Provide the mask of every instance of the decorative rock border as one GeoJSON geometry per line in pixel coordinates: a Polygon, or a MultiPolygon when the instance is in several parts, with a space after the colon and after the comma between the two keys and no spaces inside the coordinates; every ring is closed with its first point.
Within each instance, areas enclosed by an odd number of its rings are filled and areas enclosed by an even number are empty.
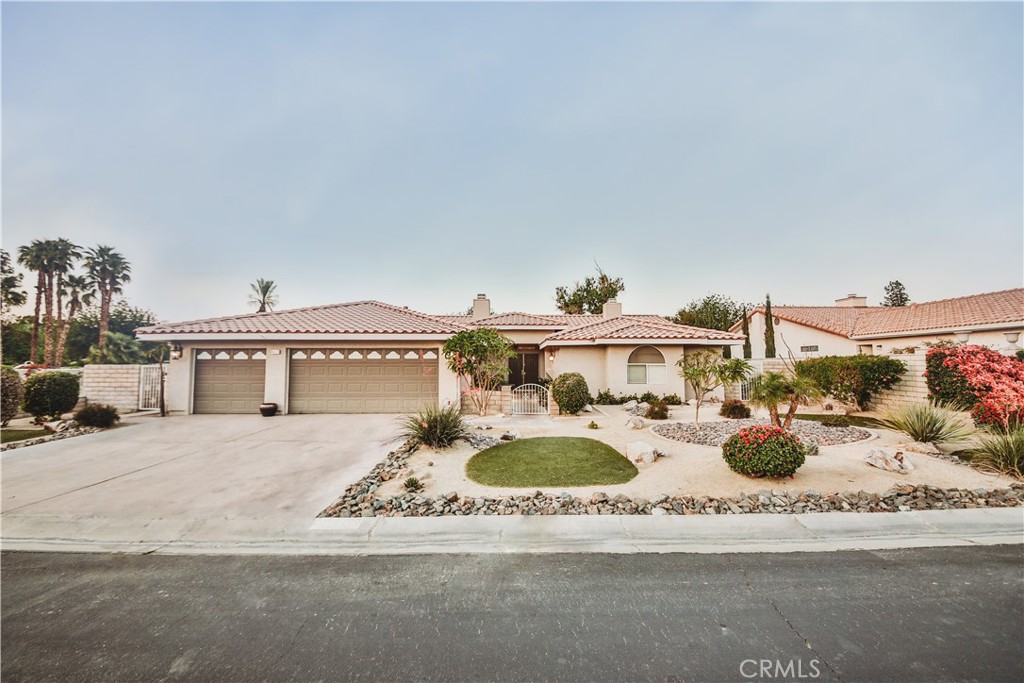
{"type": "Polygon", "coordinates": [[[53,441],[61,440],[98,432],[105,430],[95,427],[77,427],[77,428],[60,432],[48,434],[44,436],[16,441],[0,445],[0,451],[6,451],[53,441]]]}
{"type": "MultiPolygon", "coordinates": [[[[728,437],[744,427],[769,424],[768,420],[755,418],[708,422],[697,425],[680,423],[660,424],[652,426],[652,431],[662,437],[685,443],[717,447],[722,445],[728,437]]],[[[830,427],[817,422],[804,420],[794,420],[791,431],[802,440],[809,441],[821,446],[841,445],[860,442],[873,438],[873,434],[867,430],[859,427],[830,427]]]]}
{"type": "Polygon", "coordinates": [[[899,485],[881,494],[862,491],[824,494],[811,490],[797,492],[765,489],[736,497],[676,496],[661,495],[652,499],[634,498],[619,494],[612,497],[598,491],[586,500],[565,492],[556,495],[537,492],[531,495],[467,497],[453,491],[431,497],[413,493],[378,499],[374,494],[382,482],[396,478],[417,446],[407,443],[393,451],[364,478],[349,487],[337,501],[320,513],[319,517],[375,517],[497,515],[607,515],[794,514],[825,512],[892,512],[918,510],[1024,506],[1024,483],[1016,483],[1005,489],[945,489],[928,485],[899,485]]]}

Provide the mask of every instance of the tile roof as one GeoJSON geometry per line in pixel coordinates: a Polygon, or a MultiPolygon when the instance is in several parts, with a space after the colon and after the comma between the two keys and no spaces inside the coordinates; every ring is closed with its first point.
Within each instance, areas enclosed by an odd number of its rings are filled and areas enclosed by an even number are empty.
{"type": "Polygon", "coordinates": [[[545,337],[544,343],[564,341],[583,341],[649,339],[732,341],[743,341],[743,335],[727,332],[674,324],[660,316],[648,315],[631,316],[625,315],[614,318],[597,320],[588,324],[569,328],[545,337]]]}
{"type": "Polygon", "coordinates": [[[1024,322],[1024,288],[1019,288],[909,305],[910,306],[874,309],[872,313],[859,319],[851,335],[855,337],[869,337],[874,335],[939,330],[946,330],[1018,322],[1024,322]]]}
{"type": "Polygon", "coordinates": [[[511,327],[523,327],[527,326],[542,327],[568,327],[586,324],[603,318],[600,314],[533,314],[518,312],[494,314],[486,318],[474,321],[472,315],[465,314],[455,315],[437,315],[433,316],[444,320],[472,326],[511,327]]]}
{"type": "Polygon", "coordinates": [[[355,302],[216,318],[175,323],[164,323],[138,329],[138,335],[155,334],[230,333],[361,334],[453,334],[466,328],[462,324],[376,301],[355,302]]]}
{"type": "MultiPolygon", "coordinates": [[[[882,307],[850,307],[828,306],[772,306],[772,316],[843,336],[848,336],[853,333],[858,320],[862,317],[873,312],[886,309],[882,307]]],[[[764,313],[764,306],[759,306],[750,311],[750,315],[757,312],[764,313]]],[[[742,320],[731,328],[732,331],[740,330],[742,324],[742,320]]]]}

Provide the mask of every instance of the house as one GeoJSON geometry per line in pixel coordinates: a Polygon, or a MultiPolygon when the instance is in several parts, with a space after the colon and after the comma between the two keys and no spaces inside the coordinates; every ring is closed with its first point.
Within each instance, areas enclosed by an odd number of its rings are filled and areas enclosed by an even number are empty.
{"type": "MultiPolygon", "coordinates": [[[[1014,353],[1019,347],[1017,343],[1024,328],[1024,289],[1014,289],[896,307],[868,306],[866,298],[852,294],[837,300],[835,306],[772,306],[776,356],[800,359],[830,355],[889,354],[895,349],[903,349],[941,341],[957,341],[987,346],[1005,353],[1014,353]]],[[[764,307],[757,307],[747,315],[753,358],[765,358],[765,322],[764,307]]],[[[732,331],[741,331],[742,321],[731,327],[732,331]]]]}
{"type": "Polygon", "coordinates": [[[169,411],[188,413],[256,413],[261,402],[276,402],[283,413],[399,413],[417,410],[425,405],[459,405],[462,391],[458,377],[448,369],[441,350],[446,340],[458,332],[476,327],[497,328],[514,342],[517,354],[510,365],[512,384],[526,384],[568,372],[580,372],[594,393],[605,388],[620,393],[688,394],[675,366],[676,360],[695,349],[743,343],[741,334],[672,324],[658,315],[625,315],[619,302],[609,301],[601,314],[571,315],[492,312],[489,299],[481,293],[474,301],[471,315],[431,315],[375,301],[365,301],[156,325],[136,330],[140,340],[170,343],[172,350],[165,393],[169,411]]]}

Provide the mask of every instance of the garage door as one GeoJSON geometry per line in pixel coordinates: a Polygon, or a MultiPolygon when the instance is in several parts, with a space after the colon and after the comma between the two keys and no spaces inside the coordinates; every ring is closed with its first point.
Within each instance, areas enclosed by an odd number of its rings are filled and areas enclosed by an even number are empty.
{"type": "Polygon", "coordinates": [[[266,354],[264,349],[198,349],[196,353],[193,409],[194,413],[242,413],[257,414],[264,397],[266,354]]]}
{"type": "Polygon", "coordinates": [[[416,411],[427,405],[436,406],[438,394],[438,353],[436,349],[408,349],[365,348],[361,349],[290,349],[289,413],[396,413],[416,411]]]}

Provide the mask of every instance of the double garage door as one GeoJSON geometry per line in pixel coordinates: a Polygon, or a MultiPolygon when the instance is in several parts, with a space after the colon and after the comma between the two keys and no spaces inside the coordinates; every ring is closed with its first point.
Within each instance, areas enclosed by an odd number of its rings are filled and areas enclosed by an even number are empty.
{"type": "MultiPolygon", "coordinates": [[[[438,355],[436,349],[406,349],[364,348],[360,349],[288,349],[289,399],[288,412],[293,413],[395,413],[415,411],[427,405],[436,405],[438,393],[438,355]]],[[[264,399],[266,375],[266,349],[199,349],[196,353],[193,408],[195,413],[232,413],[255,414],[264,399]]]]}
{"type": "Polygon", "coordinates": [[[289,349],[289,413],[396,413],[417,411],[427,405],[436,405],[438,393],[438,354],[434,349],[289,349]]]}

